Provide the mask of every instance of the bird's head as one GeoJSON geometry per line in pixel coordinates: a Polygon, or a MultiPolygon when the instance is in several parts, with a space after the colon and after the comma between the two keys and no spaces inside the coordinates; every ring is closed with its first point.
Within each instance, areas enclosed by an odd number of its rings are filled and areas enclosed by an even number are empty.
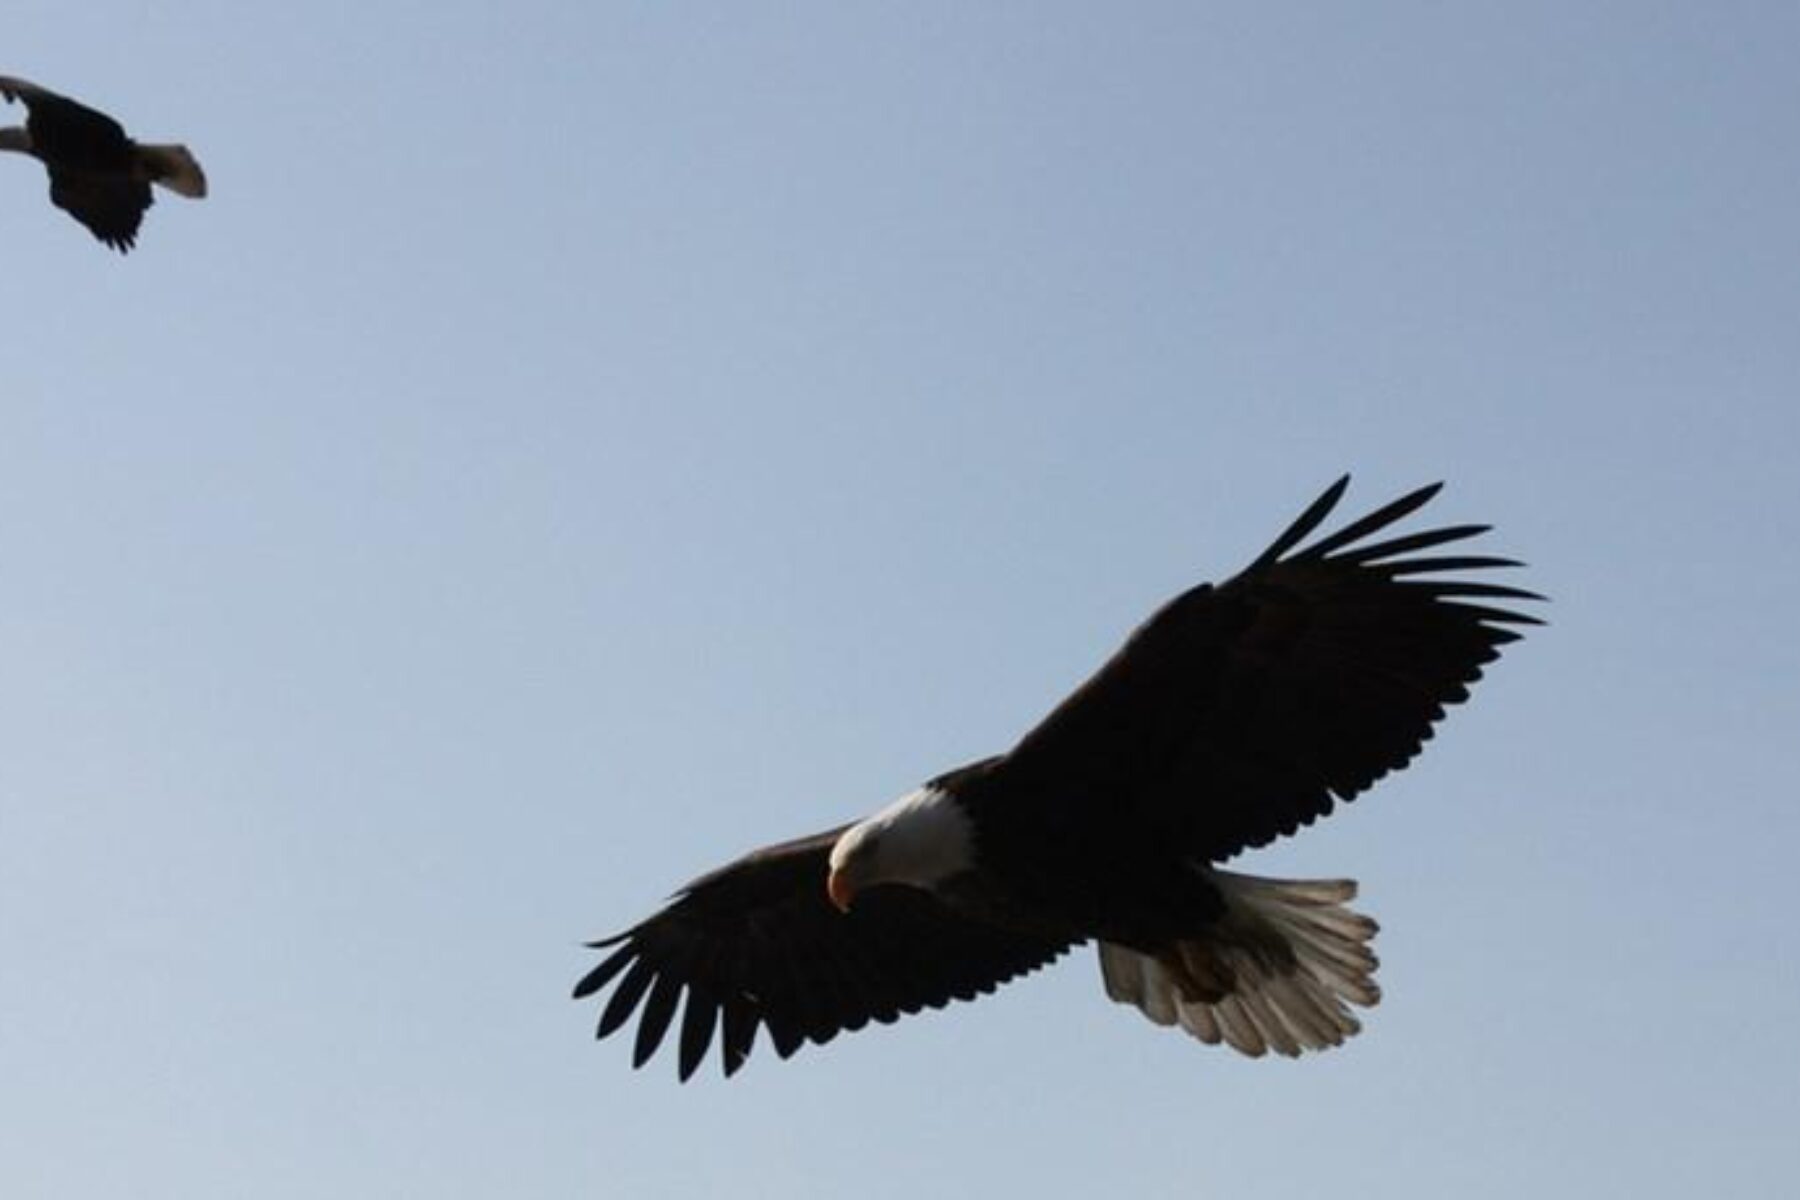
{"type": "Polygon", "coordinates": [[[837,840],[830,855],[827,894],[833,905],[846,913],[859,892],[872,884],[895,883],[927,889],[974,866],[974,829],[968,814],[950,793],[928,785],[910,793],[846,831],[837,840]]]}

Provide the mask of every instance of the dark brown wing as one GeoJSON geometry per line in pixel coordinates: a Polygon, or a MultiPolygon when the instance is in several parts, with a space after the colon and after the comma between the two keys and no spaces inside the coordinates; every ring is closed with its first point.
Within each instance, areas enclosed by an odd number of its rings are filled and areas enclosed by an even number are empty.
{"type": "Polygon", "coordinates": [[[144,214],[153,202],[149,183],[121,178],[103,178],[52,168],[50,195],[54,204],[74,217],[100,240],[124,253],[132,248],[144,214]]]}
{"type": "Polygon", "coordinates": [[[1065,822],[1128,822],[1172,852],[1217,861],[1297,830],[1411,760],[1450,704],[1459,703],[1501,646],[1519,637],[1509,626],[1539,622],[1489,602],[1540,599],[1530,591],[1448,575],[1519,564],[1490,556],[1422,556],[1420,552],[1486,532],[1486,526],[1451,526],[1374,542],[1366,540],[1425,504],[1441,485],[1420,489],[1298,551],[1342,496],[1347,477],[1328,490],[1246,570],[1220,586],[1202,585],[1179,596],[1150,618],[1107,664],[1033,730],[994,768],[996,794],[1020,797],[1025,806],[1057,805],[1065,822]]]}
{"type": "Polygon", "coordinates": [[[47,101],[67,100],[66,98],[31,82],[17,77],[0,76],[0,97],[10,102],[22,102],[28,106],[47,101]]]}
{"type": "Polygon", "coordinates": [[[0,77],[0,94],[12,101],[24,101],[27,112],[24,129],[31,134],[31,149],[50,166],[101,173],[123,173],[131,168],[131,140],[121,124],[102,112],[27,81],[0,77]]]}
{"type": "Polygon", "coordinates": [[[621,1027],[640,1009],[632,1064],[642,1066],[659,1048],[685,992],[679,1039],[679,1076],[688,1079],[719,1032],[723,1073],[729,1077],[748,1059],[758,1026],[766,1027],[777,1054],[787,1059],[808,1040],[821,1045],[841,1032],[977,996],[1055,959],[1068,944],[1022,937],[963,917],[924,891],[900,886],[878,886],[863,890],[849,914],[830,905],[825,889],[829,852],[841,829],[761,849],[688,885],[664,910],[625,933],[593,945],[617,948],[576,986],[574,996],[582,999],[617,981],[599,1021],[597,1036],[604,1038],[621,1027]]]}
{"type": "Polygon", "coordinates": [[[67,97],[17,78],[0,77],[0,96],[25,103],[28,113],[26,125],[35,153],[47,163],[87,172],[121,172],[129,169],[131,142],[122,126],[111,117],[67,97]]]}

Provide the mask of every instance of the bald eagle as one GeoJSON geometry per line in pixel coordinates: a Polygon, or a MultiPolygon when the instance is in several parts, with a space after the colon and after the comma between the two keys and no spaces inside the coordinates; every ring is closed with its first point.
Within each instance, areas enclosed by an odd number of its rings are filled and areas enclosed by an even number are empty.
{"type": "Polygon", "coordinates": [[[1487,526],[1457,525],[1369,540],[1426,503],[1442,485],[1421,488],[1301,548],[1344,494],[1346,476],[1315,501],[1248,567],[1222,584],[1194,586],[1155,612],[1108,662],[1008,751],[942,774],[860,822],[757,850],[688,884],[660,913],[593,947],[612,951],[575,986],[578,999],[617,983],[598,1020],[602,1039],[638,1013],[633,1066],[654,1055],[686,994],[679,1035],[678,1077],[691,1077],[718,1031],[725,1076],[744,1065],[761,1026],[781,1058],[847,1031],[982,994],[1094,940],[1106,994],[1161,1024],[1253,1056],[1335,1047],[1360,1029],[1351,1007],[1376,1004],[1374,921],[1351,910],[1353,880],[1276,880],[1227,871],[1216,864],[1304,827],[1414,758],[1445,711],[1534,617],[1496,605],[1542,598],[1518,588],[1456,575],[1521,564],[1488,555],[1419,553],[1486,532],[1487,526]]]}
{"type": "Polygon", "coordinates": [[[152,182],[191,199],[206,196],[206,177],[186,146],[140,144],[130,139],[116,120],[73,100],[20,79],[0,76],[0,97],[25,104],[28,113],[25,125],[0,127],[0,148],[29,154],[43,162],[50,178],[50,198],[106,244],[124,253],[132,249],[145,211],[152,205],[152,182]]]}

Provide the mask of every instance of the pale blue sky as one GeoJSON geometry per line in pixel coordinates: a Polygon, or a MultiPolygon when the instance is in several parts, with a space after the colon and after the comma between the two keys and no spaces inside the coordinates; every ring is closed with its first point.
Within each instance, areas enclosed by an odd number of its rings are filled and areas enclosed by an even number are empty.
{"type": "Polygon", "coordinates": [[[123,261],[49,206],[34,164],[0,160],[0,665],[0,1192],[10,1198],[219,1198],[993,1194],[1300,1197],[1777,1196],[1800,1168],[1800,944],[1794,935],[1800,587],[1800,11],[1788,4],[883,5],[82,4],[12,3],[1,68],[105,106],[143,138],[189,140],[215,188],[204,204],[162,199],[123,261]],[[737,1079],[677,1085],[667,1056],[639,1073],[566,992],[593,959],[578,943],[629,925],[688,877],[749,847],[858,816],[938,770],[1008,744],[1175,589],[1237,567],[1342,470],[1357,509],[1444,477],[1436,518],[1490,521],[1555,605],[1409,772],[1246,870],[1358,876],[1382,930],[1384,1001],[1350,1047],[1298,1062],[1239,1060],[1107,1003],[1087,953],[990,999],[776,1060],[764,1045],[737,1079]]]}

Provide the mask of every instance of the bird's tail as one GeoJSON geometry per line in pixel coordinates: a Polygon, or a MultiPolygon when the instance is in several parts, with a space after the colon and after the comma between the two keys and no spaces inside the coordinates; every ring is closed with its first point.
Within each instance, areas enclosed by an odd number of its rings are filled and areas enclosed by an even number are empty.
{"type": "Polygon", "coordinates": [[[182,196],[198,199],[207,195],[207,182],[199,163],[184,145],[172,144],[140,144],[137,149],[147,177],[152,181],[182,196]]]}
{"type": "Polygon", "coordinates": [[[1373,977],[1378,961],[1368,945],[1378,929],[1374,921],[1347,908],[1357,888],[1351,880],[1286,881],[1208,869],[1207,874],[1226,900],[1226,914],[1201,937],[1173,943],[1152,954],[1102,941],[1098,950],[1108,997],[1137,1007],[1157,1025],[1178,1025],[1206,1044],[1226,1043],[1243,1053],[1257,1057],[1272,1049],[1287,1056],[1338,1045],[1361,1028],[1349,1005],[1373,1006],[1381,995],[1373,977]]]}

